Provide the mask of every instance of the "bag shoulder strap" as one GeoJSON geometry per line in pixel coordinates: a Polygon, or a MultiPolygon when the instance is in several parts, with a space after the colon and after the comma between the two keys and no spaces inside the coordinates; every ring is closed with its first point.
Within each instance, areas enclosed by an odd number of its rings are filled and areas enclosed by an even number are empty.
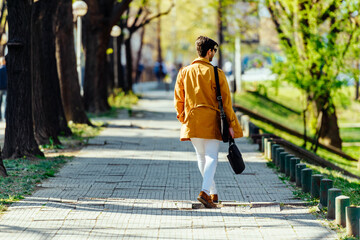
{"type": "MultiPolygon", "coordinates": [[[[222,98],[221,94],[219,81],[218,70],[217,66],[214,66],[215,79],[216,85],[216,91],[217,99],[219,107],[220,113],[220,117],[223,118],[223,116],[226,120],[226,116],[223,107],[222,98]]],[[[231,144],[235,144],[235,142],[233,138],[232,138],[230,134],[229,135],[229,146],[231,146],[231,144]]]]}
{"type": "MultiPolygon", "coordinates": [[[[214,66],[215,81],[216,83],[216,92],[217,98],[220,97],[221,97],[220,85],[219,83],[218,68],[217,66],[214,66]]],[[[217,100],[219,100],[218,98],[217,100]]]]}
{"type": "Polygon", "coordinates": [[[218,67],[216,66],[214,66],[215,79],[216,85],[216,95],[219,107],[220,112],[221,116],[222,114],[226,114],[224,112],[223,106],[221,93],[220,88],[218,72],[218,67]]]}

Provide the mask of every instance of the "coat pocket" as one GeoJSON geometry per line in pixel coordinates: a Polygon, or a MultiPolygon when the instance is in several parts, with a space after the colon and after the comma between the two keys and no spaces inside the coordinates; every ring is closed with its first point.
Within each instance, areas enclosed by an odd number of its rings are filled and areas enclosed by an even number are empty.
{"type": "Polygon", "coordinates": [[[215,138],[216,134],[215,133],[218,128],[217,115],[218,115],[217,111],[207,107],[199,107],[194,110],[192,115],[191,117],[193,121],[196,129],[197,135],[208,138],[215,138]]]}

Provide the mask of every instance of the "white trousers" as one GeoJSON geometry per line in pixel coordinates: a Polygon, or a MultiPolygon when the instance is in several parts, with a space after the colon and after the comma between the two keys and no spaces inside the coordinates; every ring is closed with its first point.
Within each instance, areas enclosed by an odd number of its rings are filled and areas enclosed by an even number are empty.
{"type": "Polygon", "coordinates": [[[197,157],[198,165],[200,171],[203,177],[202,190],[209,195],[210,194],[217,194],[216,186],[215,184],[214,177],[216,170],[218,160],[219,144],[219,140],[213,139],[191,138],[191,141],[195,149],[197,157]]]}

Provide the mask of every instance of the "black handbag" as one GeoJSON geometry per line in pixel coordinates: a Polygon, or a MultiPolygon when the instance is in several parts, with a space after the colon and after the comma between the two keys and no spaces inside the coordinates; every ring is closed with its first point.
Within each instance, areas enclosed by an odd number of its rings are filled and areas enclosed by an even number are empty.
{"type": "Polygon", "coordinates": [[[233,170],[236,174],[240,174],[245,170],[245,166],[241,153],[236,145],[234,140],[230,135],[229,131],[229,127],[223,107],[221,94],[218,74],[217,67],[214,66],[215,77],[216,85],[216,92],[220,113],[220,128],[223,141],[224,142],[229,142],[229,146],[228,153],[227,157],[233,170]]]}
{"type": "Polygon", "coordinates": [[[216,95],[220,112],[220,129],[223,142],[228,142],[229,140],[230,135],[229,130],[229,126],[227,120],[226,115],[223,108],[221,92],[220,91],[220,87],[219,80],[218,71],[216,66],[214,66],[215,79],[216,85],[216,95]]]}
{"type": "Polygon", "coordinates": [[[242,155],[235,143],[234,138],[233,140],[230,136],[228,153],[227,157],[233,170],[235,173],[236,174],[240,174],[245,170],[245,166],[244,161],[242,157],[242,155]]]}

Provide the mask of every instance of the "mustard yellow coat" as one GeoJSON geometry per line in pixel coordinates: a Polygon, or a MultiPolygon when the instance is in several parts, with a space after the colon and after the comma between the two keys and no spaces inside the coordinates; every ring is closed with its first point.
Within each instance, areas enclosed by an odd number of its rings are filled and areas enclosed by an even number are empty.
{"type": "MultiPolygon", "coordinates": [[[[188,66],[180,69],[177,78],[174,93],[174,102],[177,113],[177,118],[182,124],[180,138],[181,141],[186,141],[191,139],[189,138],[196,138],[215,139],[222,140],[219,126],[220,120],[218,105],[216,98],[216,85],[213,65],[205,58],[197,58],[188,66]]],[[[229,126],[233,128],[235,133],[235,139],[243,136],[241,127],[232,108],[230,92],[228,84],[224,72],[218,68],[219,81],[224,110],[226,114],[229,126]]]]}

